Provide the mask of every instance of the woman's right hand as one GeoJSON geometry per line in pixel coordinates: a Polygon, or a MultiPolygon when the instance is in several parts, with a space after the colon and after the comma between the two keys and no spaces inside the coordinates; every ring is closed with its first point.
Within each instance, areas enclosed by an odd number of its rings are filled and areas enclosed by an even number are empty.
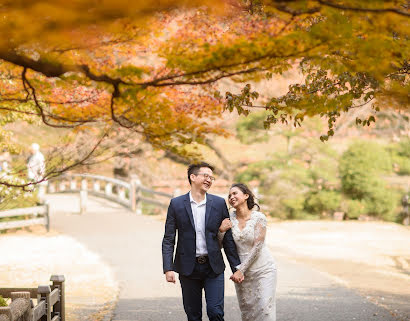
{"type": "Polygon", "coordinates": [[[232,228],[232,223],[229,218],[225,218],[222,222],[219,228],[219,232],[223,233],[232,228]]]}

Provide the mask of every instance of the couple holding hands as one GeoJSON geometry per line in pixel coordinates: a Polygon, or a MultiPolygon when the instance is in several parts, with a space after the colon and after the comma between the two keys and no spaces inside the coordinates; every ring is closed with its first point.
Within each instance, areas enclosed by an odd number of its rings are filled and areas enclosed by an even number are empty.
{"type": "Polygon", "coordinates": [[[207,308],[207,314],[210,321],[224,321],[224,272],[225,266],[221,251],[223,247],[233,273],[230,279],[234,282],[243,321],[276,321],[276,303],[275,299],[277,270],[274,260],[265,244],[266,227],[267,223],[265,215],[258,211],[259,207],[255,202],[254,195],[245,184],[234,184],[230,187],[228,200],[234,211],[229,214],[224,198],[207,193],[215,179],[213,175],[213,167],[205,162],[188,166],[188,178],[191,188],[189,193],[172,199],[169,206],[165,226],[165,232],[162,244],[163,268],[167,282],[175,283],[175,272],[178,272],[182,291],[184,309],[189,321],[202,321],[202,290],[204,290],[207,308]],[[177,244],[174,257],[175,240],[178,233],[177,244]]]}

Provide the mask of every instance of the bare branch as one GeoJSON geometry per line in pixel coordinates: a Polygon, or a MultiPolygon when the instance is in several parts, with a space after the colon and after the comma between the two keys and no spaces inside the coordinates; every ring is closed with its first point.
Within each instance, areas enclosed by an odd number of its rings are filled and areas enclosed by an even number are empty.
{"type": "Polygon", "coordinates": [[[94,155],[96,151],[103,141],[108,135],[106,132],[102,136],[88,153],[81,159],[73,163],[62,168],[57,170],[53,169],[45,173],[44,177],[41,179],[36,181],[32,181],[27,183],[21,184],[12,183],[0,180],[0,184],[8,187],[21,188],[24,190],[29,190],[28,187],[36,185],[58,176],[78,166],[86,165],[88,160],[94,155]]]}

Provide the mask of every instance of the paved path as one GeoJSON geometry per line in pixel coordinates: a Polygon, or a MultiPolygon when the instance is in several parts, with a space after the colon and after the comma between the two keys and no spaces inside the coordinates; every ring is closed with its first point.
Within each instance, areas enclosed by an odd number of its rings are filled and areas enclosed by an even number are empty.
{"type": "MultiPolygon", "coordinates": [[[[101,199],[91,198],[89,210],[85,215],[76,215],[78,202],[74,196],[67,195],[53,195],[49,197],[52,209],[51,228],[72,236],[100,255],[114,270],[121,287],[118,303],[114,312],[113,321],[181,321],[186,320],[183,310],[179,284],[174,285],[166,283],[162,274],[161,249],[164,222],[155,217],[137,216],[119,206],[101,199]]],[[[277,257],[279,274],[278,278],[277,305],[278,321],[345,321],[349,320],[366,321],[398,321],[388,311],[375,305],[344,286],[332,277],[303,265],[287,261],[281,257],[277,257]]],[[[232,282],[226,279],[225,321],[240,321],[240,315],[232,282]]],[[[226,278],[230,275],[227,269],[226,278]]]]}

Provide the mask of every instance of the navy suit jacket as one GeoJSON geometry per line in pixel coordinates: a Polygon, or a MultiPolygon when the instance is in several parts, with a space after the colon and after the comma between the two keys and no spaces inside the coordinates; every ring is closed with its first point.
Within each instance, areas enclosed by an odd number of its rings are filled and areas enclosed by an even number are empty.
{"type": "MultiPolygon", "coordinates": [[[[192,274],[196,260],[196,235],[194,221],[190,202],[189,193],[172,199],[169,206],[165,226],[165,231],[162,245],[163,267],[164,273],[168,271],[175,271],[183,275],[188,276],[192,274]],[[175,255],[174,254],[175,238],[178,230],[178,238],[175,255]]],[[[207,194],[205,221],[205,235],[209,261],[211,267],[216,274],[222,273],[226,269],[217,236],[218,230],[223,219],[229,218],[229,213],[224,199],[211,194],[207,194]]],[[[231,268],[234,273],[236,270],[235,266],[239,265],[240,261],[232,235],[231,230],[227,230],[223,242],[223,247],[231,268]]]]}

